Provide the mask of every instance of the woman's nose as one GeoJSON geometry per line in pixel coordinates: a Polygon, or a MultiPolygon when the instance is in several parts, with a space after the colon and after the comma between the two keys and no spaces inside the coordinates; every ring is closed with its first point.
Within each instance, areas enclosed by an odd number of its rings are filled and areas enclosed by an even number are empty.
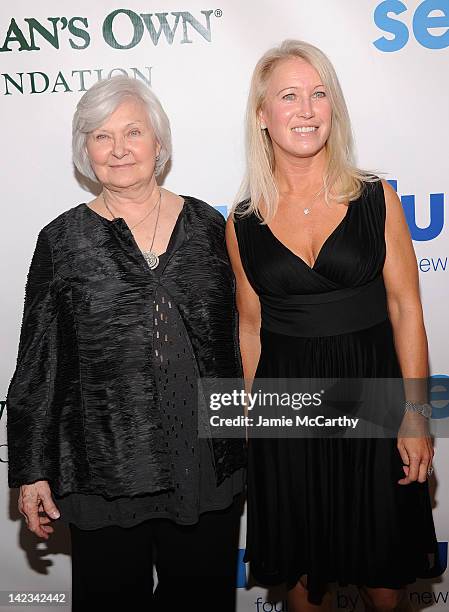
{"type": "Polygon", "coordinates": [[[313,115],[313,107],[310,98],[306,97],[304,97],[299,101],[299,105],[296,114],[300,117],[302,117],[306,119],[310,119],[313,115]]]}
{"type": "Polygon", "coordinates": [[[112,154],[116,157],[122,159],[128,152],[126,148],[126,144],[124,139],[120,137],[118,137],[114,139],[113,143],[113,147],[112,154]]]}

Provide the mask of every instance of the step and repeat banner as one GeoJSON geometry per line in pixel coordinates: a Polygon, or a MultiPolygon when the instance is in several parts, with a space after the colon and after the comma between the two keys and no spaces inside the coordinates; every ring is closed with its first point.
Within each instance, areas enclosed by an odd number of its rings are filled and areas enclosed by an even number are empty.
{"type": "MultiPolygon", "coordinates": [[[[93,83],[119,73],[147,82],[157,93],[171,121],[174,155],[165,186],[178,193],[195,195],[226,213],[234,198],[243,174],[243,119],[251,72],[262,53],[285,38],[300,38],[320,47],[333,61],[346,96],[356,138],[358,165],[384,174],[400,195],[415,247],[430,350],[434,419],[449,419],[449,365],[447,360],[449,284],[449,233],[444,211],[449,191],[449,115],[449,0],[246,0],[105,0],[68,2],[19,0],[0,4],[0,106],[2,149],[1,179],[2,195],[0,258],[1,265],[0,476],[0,591],[58,591],[70,589],[70,546],[67,532],[62,526],[47,543],[39,542],[27,531],[17,511],[17,492],[7,490],[6,410],[4,399],[15,364],[26,276],[39,229],[64,210],[94,198],[76,179],[71,159],[71,120],[78,99],[93,83]]],[[[446,569],[449,532],[449,439],[436,440],[435,474],[430,483],[442,564],[433,581],[420,581],[409,588],[409,597],[417,609],[449,610],[449,575],[446,569]]],[[[265,590],[252,584],[242,560],[239,565],[238,612],[287,611],[284,592],[265,590]]],[[[337,588],[334,594],[335,610],[363,610],[357,590],[337,588]]],[[[179,593],[179,610],[194,609],[194,602],[185,601],[179,593]]],[[[242,559],[246,524],[243,515],[241,534],[242,559]]]]}

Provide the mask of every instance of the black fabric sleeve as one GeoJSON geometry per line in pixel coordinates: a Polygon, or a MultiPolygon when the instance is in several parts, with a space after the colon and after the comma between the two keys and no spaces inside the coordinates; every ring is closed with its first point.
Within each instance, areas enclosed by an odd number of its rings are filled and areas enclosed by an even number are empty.
{"type": "Polygon", "coordinates": [[[45,431],[47,408],[51,401],[53,378],[55,367],[56,306],[53,288],[53,264],[50,244],[43,229],[39,235],[29,271],[26,287],[24,308],[16,368],[8,389],[7,400],[8,472],[9,487],[14,487],[46,479],[44,450],[45,446],[45,431]]]}

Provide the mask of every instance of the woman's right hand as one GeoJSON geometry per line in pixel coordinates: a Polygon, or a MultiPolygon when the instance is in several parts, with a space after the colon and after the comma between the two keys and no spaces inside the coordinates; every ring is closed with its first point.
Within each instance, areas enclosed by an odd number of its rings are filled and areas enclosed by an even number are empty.
{"type": "Polygon", "coordinates": [[[52,519],[57,519],[60,515],[59,511],[54,502],[48,482],[43,480],[31,484],[21,485],[20,490],[18,504],[19,511],[25,518],[29,530],[36,534],[39,537],[47,539],[54,530],[50,524],[52,519]]]}

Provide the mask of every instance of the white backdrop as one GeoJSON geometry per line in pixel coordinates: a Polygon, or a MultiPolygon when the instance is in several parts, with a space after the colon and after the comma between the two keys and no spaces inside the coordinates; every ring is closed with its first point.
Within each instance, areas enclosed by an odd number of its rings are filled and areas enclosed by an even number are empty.
{"type": "MultiPolygon", "coordinates": [[[[446,346],[448,335],[447,319],[449,234],[444,221],[444,206],[449,190],[448,154],[449,120],[447,113],[449,97],[449,0],[313,0],[220,0],[214,4],[197,0],[105,0],[68,2],[15,0],[0,5],[0,98],[2,149],[2,234],[0,258],[2,268],[0,400],[4,400],[15,362],[26,275],[39,229],[62,211],[93,197],[76,182],[71,161],[71,118],[84,87],[121,70],[150,82],[171,119],[174,149],[172,168],[165,185],[177,193],[194,195],[218,207],[231,204],[243,172],[243,115],[252,69],[262,53],[285,38],[302,38],[322,48],[333,60],[346,95],[356,138],[359,166],[384,172],[387,179],[397,182],[415,243],[430,350],[432,375],[443,377],[449,374],[446,346]]],[[[67,535],[62,528],[48,543],[37,544],[24,528],[15,509],[16,494],[7,490],[5,410],[0,423],[0,590],[69,590],[70,564],[67,535]]],[[[437,440],[436,477],[432,483],[437,536],[446,554],[449,528],[448,440],[437,440]]],[[[417,606],[449,610],[449,577],[447,572],[434,581],[412,585],[409,594],[417,606]]],[[[281,595],[256,588],[244,589],[244,566],[240,567],[239,612],[254,610],[287,610],[281,595]]],[[[449,418],[448,379],[435,380],[433,400],[436,418],[449,418]]],[[[355,590],[337,589],[334,608],[341,610],[361,610],[355,590]]],[[[180,593],[179,610],[187,609],[192,602],[185,602],[180,593]]],[[[243,517],[241,543],[244,547],[245,521],[243,517]]]]}

